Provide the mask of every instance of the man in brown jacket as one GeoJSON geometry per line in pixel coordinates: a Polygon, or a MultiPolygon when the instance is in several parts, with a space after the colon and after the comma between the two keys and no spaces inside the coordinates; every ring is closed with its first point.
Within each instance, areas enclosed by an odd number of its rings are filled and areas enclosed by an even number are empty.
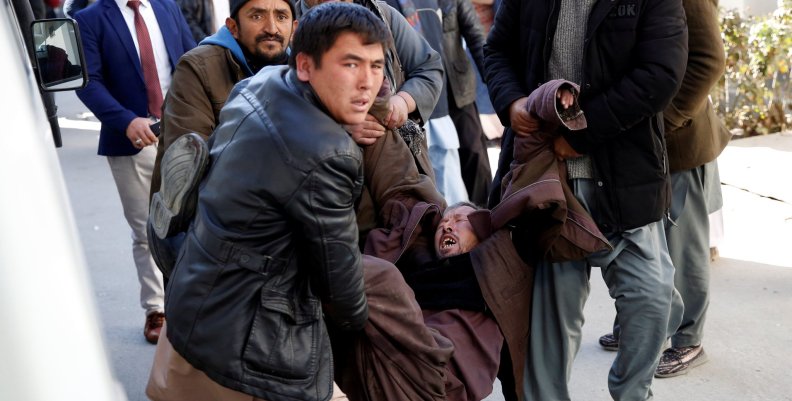
{"type": "Polygon", "coordinates": [[[159,191],[161,182],[160,167],[164,153],[175,140],[191,131],[207,139],[217,125],[220,112],[234,85],[241,80],[251,76],[267,65],[286,64],[288,57],[286,51],[297,23],[292,0],[232,0],[230,4],[230,17],[226,19],[226,25],[215,34],[201,41],[199,46],[188,52],[180,59],[173,75],[173,83],[164,104],[160,143],[157,153],[150,194],[159,191]]]}
{"type": "MultiPolygon", "coordinates": [[[[671,172],[672,198],[669,218],[665,225],[668,248],[675,270],[674,283],[684,302],[683,320],[671,339],[671,347],[663,352],[654,377],[663,378],[686,374],[689,369],[708,361],[702,346],[703,328],[709,301],[709,213],[720,208],[722,201],[717,170],[716,158],[727,145],[731,135],[715,113],[708,97],[711,89],[721,77],[725,67],[725,58],[719,25],[717,0],[684,0],[683,4],[687,18],[689,34],[689,58],[681,88],[664,113],[665,135],[671,172]]],[[[619,326],[614,324],[614,332],[600,337],[600,345],[609,350],[618,350],[619,326]]]]}
{"type": "Polygon", "coordinates": [[[253,75],[265,66],[286,64],[288,57],[286,51],[297,23],[292,0],[232,0],[230,4],[230,16],[218,32],[200,42],[199,46],[184,54],[176,66],[171,87],[164,102],[159,145],[157,151],[149,195],[154,200],[149,211],[157,225],[148,224],[150,249],[157,265],[167,276],[175,263],[176,251],[184,236],[173,232],[186,231],[186,226],[166,232],[173,224],[173,203],[169,196],[156,193],[161,190],[163,158],[167,149],[179,138],[189,133],[196,133],[206,141],[218,124],[220,112],[235,84],[253,75]]]}

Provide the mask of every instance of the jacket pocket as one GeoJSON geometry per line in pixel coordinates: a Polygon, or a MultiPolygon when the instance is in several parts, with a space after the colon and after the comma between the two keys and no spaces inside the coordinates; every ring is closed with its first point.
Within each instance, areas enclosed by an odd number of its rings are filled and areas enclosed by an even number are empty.
{"type": "Polygon", "coordinates": [[[284,294],[266,290],[262,290],[261,301],[250,329],[248,340],[243,355],[244,366],[252,373],[263,374],[291,380],[304,380],[313,379],[318,369],[317,357],[319,341],[319,337],[322,333],[321,308],[319,300],[315,298],[290,299],[284,294]]]}

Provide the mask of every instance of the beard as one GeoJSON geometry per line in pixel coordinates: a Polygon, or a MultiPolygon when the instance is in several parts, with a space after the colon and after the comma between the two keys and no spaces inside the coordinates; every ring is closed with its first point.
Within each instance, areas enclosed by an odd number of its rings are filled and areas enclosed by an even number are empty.
{"type": "Polygon", "coordinates": [[[279,34],[269,35],[271,34],[261,34],[256,36],[256,44],[266,41],[276,41],[280,43],[282,50],[274,53],[265,53],[256,46],[256,51],[251,57],[253,62],[260,68],[268,65],[283,64],[288,60],[288,56],[286,52],[285,40],[283,36],[279,34]]]}
{"type": "Polygon", "coordinates": [[[288,56],[287,51],[283,50],[276,53],[266,54],[259,52],[251,56],[251,62],[259,69],[265,66],[274,65],[282,65],[287,64],[288,60],[288,56]]]}
{"type": "Polygon", "coordinates": [[[242,46],[243,53],[245,54],[246,60],[253,73],[257,73],[263,67],[271,65],[285,65],[288,61],[288,56],[285,45],[286,41],[282,35],[277,34],[273,35],[265,34],[256,35],[256,46],[253,52],[242,46]],[[279,51],[266,53],[258,47],[258,43],[269,40],[274,40],[279,42],[284,47],[279,51]]]}

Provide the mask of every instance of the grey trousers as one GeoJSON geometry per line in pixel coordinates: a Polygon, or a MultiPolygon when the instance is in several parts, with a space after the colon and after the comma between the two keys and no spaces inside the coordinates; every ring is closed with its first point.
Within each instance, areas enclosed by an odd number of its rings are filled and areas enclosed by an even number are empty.
{"type": "Polygon", "coordinates": [[[672,174],[672,187],[673,194],[671,214],[665,228],[670,255],[676,269],[674,281],[675,287],[681,295],[684,305],[684,312],[681,324],[671,339],[673,347],[699,346],[702,341],[704,324],[709,303],[710,270],[709,233],[709,218],[708,205],[710,198],[708,191],[713,173],[717,174],[717,164],[713,162],[697,168],[672,174]]]}
{"type": "MultiPolygon", "coordinates": [[[[672,187],[672,203],[668,219],[664,223],[669,253],[675,269],[674,284],[683,301],[684,309],[681,324],[671,338],[672,347],[684,347],[701,345],[703,338],[703,330],[709,303],[710,268],[709,213],[722,208],[722,197],[717,162],[713,161],[702,166],[689,170],[678,172],[671,175],[672,187]]],[[[618,315],[614,327],[614,335],[619,337],[618,315]]]]}
{"type": "MultiPolygon", "coordinates": [[[[541,401],[570,400],[568,385],[573,361],[580,347],[582,326],[584,322],[583,308],[590,291],[590,266],[600,266],[611,297],[615,300],[621,327],[621,344],[608,376],[609,391],[614,400],[644,401],[652,398],[650,387],[664,341],[678,327],[682,313],[681,300],[673,285],[674,272],[668,252],[662,222],[658,221],[638,228],[607,236],[615,250],[595,254],[583,261],[552,263],[543,262],[537,265],[532,310],[531,335],[523,385],[526,400],[541,401]]],[[[594,185],[591,179],[572,180],[574,194],[589,211],[594,185]]]]}

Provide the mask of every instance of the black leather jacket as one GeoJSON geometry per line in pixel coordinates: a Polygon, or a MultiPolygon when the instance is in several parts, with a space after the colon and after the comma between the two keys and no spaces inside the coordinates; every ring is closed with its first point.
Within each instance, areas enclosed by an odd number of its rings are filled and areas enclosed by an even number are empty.
{"type": "MultiPolygon", "coordinates": [[[[588,121],[588,128],[582,131],[561,133],[578,153],[591,155],[596,186],[595,199],[599,215],[592,216],[603,233],[619,232],[660,220],[667,210],[670,201],[669,170],[665,147],[662,112],[680,87],[687,60],[687,29],[681,0],[614,0],[597,2],[591,10],[584,39],[583,74],[579,101],[588,121]]],[[[505,126],[510,125],[509,108],[514,101],[529,94],[547,80],[546,71],[556,27],[561,0],[546,1],[504,0],[498,11],[497,16],[484,48],[487,85],[497,113],[505,126]]],[[[503,145],[495,182],[500,183],[512,159],[513,131],[508,127],[504,133],[503,145]]],[[[494,190],[490,195],[489,206],[494,207],[501,198],[494,190]]]]}
{"type": "Polygon", "coordinates": [[[196,216],[182,248],[166,294],[167,335],[176,351],[194,366],[224,386],[272,401],[295,400],[326,400],[332,393],[332,356],[322,311],[331,323],[343,329],[361,329],[367,320],[367,304],[363,289],[361,257],[356,243],[358,234],[353,207],[362,185],[361,151],[342,128],[321,110],[309,85],[299,82],[287,66],[273,66],[236,85],[220,115],[220,124],[211,138],[211,166],[201,185],[196,216]]]}

